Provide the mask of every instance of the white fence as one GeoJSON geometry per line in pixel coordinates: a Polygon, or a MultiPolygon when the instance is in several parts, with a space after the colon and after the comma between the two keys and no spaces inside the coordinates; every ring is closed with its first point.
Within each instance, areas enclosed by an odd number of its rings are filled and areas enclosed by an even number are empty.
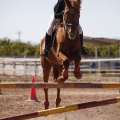
{"type": "MultiPolygon", "coordinates": [[[[38,58],[0,58],[0,75],[11,75],[18,76],[25,75],[23,76],[29,75],[33,75],[37,76],[42,75],[42,69],[40,63],[40,59],[38,58]]],[[[112,59],[82,59],[80,66],[81,67],[81,71],[84,75],[84,73],[89,74],[95,73],[98,74],[104,74],[102,73],[111,74],[115,74],[120,75],[120,58],[116,58],[112,59]]],[[[69,70],[71,73],[74,69],[74,64],[72,63],[69,68],[69,70]]]]}

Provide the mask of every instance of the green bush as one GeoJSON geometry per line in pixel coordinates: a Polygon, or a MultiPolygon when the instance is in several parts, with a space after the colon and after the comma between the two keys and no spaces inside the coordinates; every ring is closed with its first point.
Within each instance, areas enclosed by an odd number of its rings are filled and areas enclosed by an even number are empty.
{"type": "MultiPolygon", "coordinates": [[[[37,45],[33,45],[29,43],[26,43],[22,42],[15,40],[17,41],[12,41],[9,39],[5,40],[7,39],[0,39],[0,56],[19,56],[23,57],[24,55],[29,56],[39,56],[40,52],[39,44],[37,45]]],[[[108,57],[109,54],[111,58],[112,57],[119,57],[119,46],[115,45],[111,45],[107,46],[99,46],[97,47],[98,49],[98,57],[108,57]],[[109,48],[109,53],[108,51],[109,48]]],[[[94,57],[95,55],[95,48],[96,46],[95,45],[91,45],[85,44],[85,46],[88,50],[89,51],[89,55],[90,57],[94,57]]]]}

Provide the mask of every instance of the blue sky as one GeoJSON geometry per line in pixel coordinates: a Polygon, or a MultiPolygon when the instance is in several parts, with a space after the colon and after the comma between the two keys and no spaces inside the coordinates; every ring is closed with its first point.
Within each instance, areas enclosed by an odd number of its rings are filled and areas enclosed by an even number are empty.
{"type": "MultiPolygon", "coordinates": [[[[25,42],[31,41],[32,42],[39,43],[41,38],[43,38],[46,32],[47,27],[49,20],[50,17],[53,12],[53,7],[57,0],[0,0],[0,38],[4,38],[7,37],[13,40],[19,39],[18,38],[18,31],[21,31],[21,40],[25,42]]],[[[115,38],[119,38],[120,40],[120,0],[83,0],[82,4],[81,13],[80,23],[82,27],[84,32],[84,36],[95,37],[115,38]]]]}

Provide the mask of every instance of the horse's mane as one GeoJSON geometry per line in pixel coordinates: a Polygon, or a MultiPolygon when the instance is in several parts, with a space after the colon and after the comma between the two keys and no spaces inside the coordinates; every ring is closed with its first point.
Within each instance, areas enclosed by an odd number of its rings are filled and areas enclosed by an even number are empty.
{"type": "Polygon", "coordinates": [[[74,7],[79,11],[81,7],[81,0],[69,0],[72,6],[74,7]]]}

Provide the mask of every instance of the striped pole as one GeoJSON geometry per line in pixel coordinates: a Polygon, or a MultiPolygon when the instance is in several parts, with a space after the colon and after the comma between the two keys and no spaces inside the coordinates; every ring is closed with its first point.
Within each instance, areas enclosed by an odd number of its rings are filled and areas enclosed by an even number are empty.
{"type": "Polygon", "coordinates": [[[21,120],[28,119],[38,117],[45,116],[53,114],[61,113],[66,112],[77,110],[83,109],[96,107],[99,106],[103,106],[105,105],[119,103],[120,101],[120,97],[117,97],[115,98],[103,100],[94,101],[85,103],[78,104],[67,106],[60,107],[46,110],[42,110],[37,112],[30,113],[22,115],[15,116],[6,118],[1,118],[0,120],[19,120],[23,119],[21,120]]]}
{"type": "Polygon", "coordinates": [[[0,88],[120,88],[120,83],[114,82],[115,83],[109,82],[111,83],[65,83],[61,84],[47,83],[0,83],[0,88]]]}

